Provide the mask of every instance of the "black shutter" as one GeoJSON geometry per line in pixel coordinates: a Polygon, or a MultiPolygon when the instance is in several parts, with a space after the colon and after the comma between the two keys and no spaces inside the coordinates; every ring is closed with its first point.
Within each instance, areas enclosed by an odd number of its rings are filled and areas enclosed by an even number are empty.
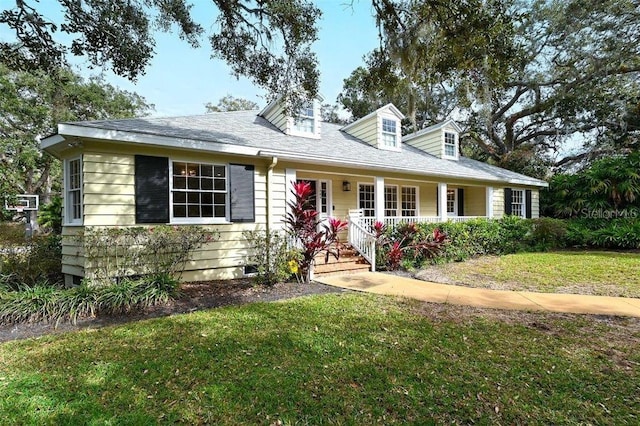
{"type": "Polygon", "coordinates": [[[255,222],[255,202],[254,179],[254,165],[248,165],[230,164],[229,169],[230,201],[231,199],[230,212],[230,218],[232,222],[255,222]]]}
{"type": "Polygon", "coordinates": [[[504,212],[507,216],[512,214],[512,192],[511,188],[504,188],[504,212]]]}
{"type": "Polygon", "coordinates": [[[135,193],[136,215],[136,223],[169,223],[169,160],[165,157],[159,157],[135,155],[135,193]]]}
{"type": "Polygon", "coordinates": [[[525,193],[525,206],[526,204],[525,210],[526,218],[532,218],[532,191],[530,190],[526,190],[525,193]]]}
{"type": "Polygon", "coordinates": [[[458,208],[457,215],[460,216],[464,216],[464,192],[463,188],[458,188],[457,199],[458,208]]]}
{"type": "Polygon", "coordinates": [[[441,216],[440,205],[439,186],[440,185],[436,186],[436,203],[437,215],[440,216],[441,216]]]}

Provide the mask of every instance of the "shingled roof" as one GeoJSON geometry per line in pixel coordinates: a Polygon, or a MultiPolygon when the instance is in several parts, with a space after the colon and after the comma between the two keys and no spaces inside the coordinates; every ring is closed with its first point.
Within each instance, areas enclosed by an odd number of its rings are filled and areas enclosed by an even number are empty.
{"type": "Polygon", "coordinates": [[[143,118],[62,123],[59,127],[59,135],[92,135],[99,139],[119,140],[135,143],[153,144],[153,137],[163,137],[165,147],[172,139],[185,145],[185,141],[192,142],[186,145],[191,149],[207,151],[234,152],[234,148],[245,155],[272,156],[321,165],[335,165],[372,170],[402,172],[437,177],[457,178],[534,186],[547,186],[546,182],[527,176],[463,157],[458,161],[441,159],[403,143],[401,151],[380,150],[340,130],[340,125],[322,123],[320,140],[286,135],[254,111],[213,113],[204,115],[160,118],[143,118]]]}

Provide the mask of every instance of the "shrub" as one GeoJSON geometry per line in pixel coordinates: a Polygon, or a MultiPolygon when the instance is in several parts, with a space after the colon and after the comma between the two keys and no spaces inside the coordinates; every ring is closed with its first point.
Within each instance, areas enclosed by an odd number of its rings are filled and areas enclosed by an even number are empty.
{"type": "Polygon", "coordinates": [[[328,218],[326,222],[321,222],[316,211],[310,202],[313,192],[309,182],[303,181],[299,182],[292,182],[294,199],[287,203],[288,209],[284,222],[291,237],[295,240],[295,244],[301,249],[301,256],[298,262],[299,274],[306,283],[310,281],[313,262],[318,254],[325,252],[327,261],[330,255],[339,258],[339,233],[347,228],[347,223],[337,218],[328,218]]]}
{"type": "Polygon", "coordinates": [[[178,277],[183,273],[186,262],[194,251],[206,243],[217,240],[220,234],[216,231],[209,231],[197,226],[163,226],[149,227],[103,228],[88,228],[78,237],[84,249],[87,266],[94,283],[101,284],[107,284],[124,278],[152,274],[162,274],[178,277]]]}
{"type": "Polygon", "coordinates": [[[547,218],[531,219],[531,231],[528,237],[528,242],[535,250],[546,250],[554,248],[561,248],[566,246],[567,230],[567,222],[559,219],[547,218]]]}
{"type": "Polygon", "coordinates": [[[373,227],[376,237],[376,264],[382,269],[395,270],[399,268],[408,269],[421,265],[426,261],[435,258],[441,251],[447,235],[438,229],[433,229],[429,234],[421,233],[418,226],[412,223],[401,223],[393,229],[389,230],[380,222],[376,222],[373,227]]]}
{"type": "Polygon", "coordinates": [[[248,263],[257,267],[257,273],[255,279],[260,284],[272,285],[279,282],[283,282],[289,280],[296,271],[296,267],[292,269],[292,264],[297,266],[299,258],[299,252],[290,248],[286,236],[278,232],[272,231],[246,231],[242,234],[252,247],[252,253],[247,258],[248,263]]]}
{"type": "Polygon", "coordinates": [[[62,265],[61,237],[57,235],[50,235],[46,236],[35,236],[22,245],[4,249],[0,257],[0,285],[7,289],[16,289],[24,287],[32,287],[45,281],[54,286],[61,284],[63,279],[61,271],[62,265]]]}
{"type": "Polygon", "coordinates": [[[60,235],[62,228],[62,198],[59,196],[53,196],[50,202],[41,206],[38,212],[38,223],[46,230],[60,235]]]}
{"type": "Polygon", "coordinates": [[[574,217],[583,216],[594,211],[603,211],[613,215],[621,214],[640,213],[640,156],[640,152],[635,151],[627,155],[610,156],[596,160],[586,168],[575,173],[563,173],[554,175],[549,182],[549,188],[541,191],[541,210],[543,214],[557,217],[574,217]]]}
{"type": "Polygon", "coordinates": [[[609,248],[607,249],[640,249],[640,219],[636,218],[616,218],[614,219],[572,219],[566,221],[567,227],[567,231],[565,239],[567,246],[576,247],[609,248]]]}
{"type": "Polygon", "coordinates": [[[21,245],[25,244],[25,235],[24,224],[20,223],[12,222],[0,222],[0,248],[21,245]]]}
{"type": "Polygon", "coordinates": [[[80,286],[69,289],[59,289],[44,285],[40,285],[18,291],[0,291],[0,324],[13,324],[25,322],[36,322],[45,321],[58,323],[62,321],[70,321],[75,323],[78,319],[102,313],[117,314],[128,312],[134,309],[140,309],[165,302],[177,295],[178,281],[174,278],[165,274],[156,274],[134,280],[126,279],[114,285],[102,287],[89,286],[86,282],[80,286]]]}

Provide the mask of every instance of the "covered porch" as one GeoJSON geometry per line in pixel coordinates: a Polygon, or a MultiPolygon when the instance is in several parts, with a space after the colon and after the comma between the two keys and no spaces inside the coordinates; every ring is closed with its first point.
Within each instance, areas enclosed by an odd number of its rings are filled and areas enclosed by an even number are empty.
{"type": "Polygon", "coordinates": [[[348,232],[343,237],[371,266],[371,270],[375,271],[375,238],[373,234],[373,226],[375,222],[381,222],[390,228],[401,223],[423,223],[462,222],[479,218],[491,218],[502,215],[501,192],[496,188],[471,182],[458,181],[440,182],[425,179],[397,176],[376,176],[335,172],[293,169],[286,169],[287,183],[299,181],[309,181],[314,189],[315,195],[312,201],[321,218],[332,217],[340,218],[349,222],[348,232]]]}
{"type": "Polygon", "coordinates": [[[300,181],[307,181],[311,183],[316,193],[313,202],[321,217],[336,217],[346,220],[356,220],[368,230],[377,220],[388,226],[394,226],[402,222],[420,223],[461,222],[478,218],[493,218],[503,210],[497,206],[496,196],[500,193],[493,187],[464,182],[438,182],[406,178],[335,173],[323,171],[297,170],[287,169],[287,182],[300,181]]]}

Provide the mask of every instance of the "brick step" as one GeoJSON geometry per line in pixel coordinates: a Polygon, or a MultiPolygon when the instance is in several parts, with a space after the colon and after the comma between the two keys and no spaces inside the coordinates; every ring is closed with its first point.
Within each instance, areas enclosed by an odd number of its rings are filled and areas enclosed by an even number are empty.
{"type": "MultiPolygon", "coordinates": [[[[345,256],[341,254],[338,259],[331,255],[329,256],[327,264],[350,263],[366,263],[366,260],[362,257],[358,255],[356,256],[353,255],[349,256],[345,256]]],[[[316,265],[325,265],[325,255],[323,254],[315,257],[315,261],[316,265]]]]}
{"type": "Polygon", "coordinates": [[[315,276],[320,276],[350,274],[370,271],[370,264],[343,263],[342,264],[338,264],[316,265],[314,272],[315,276]]]}

